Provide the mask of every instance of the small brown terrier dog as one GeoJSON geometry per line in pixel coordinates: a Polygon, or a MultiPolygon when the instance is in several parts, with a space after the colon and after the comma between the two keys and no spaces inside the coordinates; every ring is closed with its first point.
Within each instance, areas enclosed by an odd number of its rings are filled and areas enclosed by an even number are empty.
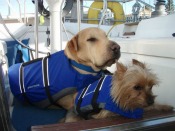
{"type": "Polygon", "coordinates": [[[96,119],[109,117],[117,115],[121,115],[125,117],[132,118],[138,118],[142,117],[143,111],[150,111],[154,110],[159,111],[172,111],[174,107],[167,105],[160,105],[154,103],[155,96],[152,91],[153,86],[158,84],[158,79],[155,73],[151,73],[151,69],[147,68],[145,64],[134,59],[133,58],[131,66],[125,66],[121,63],[117,63],[117,70],[113,76],[106,76],[95,83],[92,84],[74,95],[75,107],[68,111],[64,122],[73,122],[85,119],[89,119],[92,118],[96,119]],[[85,99],[89,99],[92,98],[93,100],[89,102],[90,104],[85,105],[85,99]],[[97,96],[94,95],[97,89],[98,91],[97,96]],[[94,96],[96,97],[95,106],[94,104],[94,96]],[[100,101],[103,97],[105,100],[100,101]],[[106,81],[109,84],[105,84],[106,81]],[[103,84],[99,86],[99,83],[103,84]],[[93,85],[97,85],[94,88],[93,85]],[[112,108],[109,106],[113,106],[112,108]]]}

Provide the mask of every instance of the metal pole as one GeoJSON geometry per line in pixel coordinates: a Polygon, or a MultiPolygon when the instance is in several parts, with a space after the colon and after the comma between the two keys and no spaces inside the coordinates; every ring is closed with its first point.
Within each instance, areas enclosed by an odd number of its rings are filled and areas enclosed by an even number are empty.
{"type": "MultiPolygon", "coordinates": [[[[11,10],[9,4],[8,6],[8,16],[12,15],[11,14],[11,10]]],[[[10,4],[10,0],[8,0],[9,2],[10,4]]]]}
{"type": "Polygon", "coordinates": [[[27,24],[26,21],[26,0],[24,0],[24,23],[27,24]]]}
{"type": "Polygon", "coordinates": [[[50,16],[50,34],[51,38],[50,36],[51,40],[50,38],[51,42],[51,53],[55,53],[54,52],[62,50],[62,6],[64,2],[64,0],[47,0],[47,4],[48,3],[51,15],[50,16]]]}
{"type": "Polygon", "coordinates": [[[81,17],[81,8],[80,3],[81,5],[80,0],[77,0],[77,19],[78,27],[78,31],[80,31],[81,17]]]}
{"type": "Polygon", "coordinates": [[[35,22],[34,29],[34,33],[35,47],[35,59],[38,58],[38,0],[35,0],[35,20],[34,24],[35,22]]]}

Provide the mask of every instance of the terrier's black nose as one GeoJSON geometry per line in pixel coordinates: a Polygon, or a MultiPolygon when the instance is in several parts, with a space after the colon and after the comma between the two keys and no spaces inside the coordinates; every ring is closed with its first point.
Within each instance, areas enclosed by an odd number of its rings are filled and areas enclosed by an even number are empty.
{"type": "Polygon", "coordinates": [[[148,98],[147,100],[147,104],[150,105],[154,104],[154,99],[152,98],[148,98]]]}

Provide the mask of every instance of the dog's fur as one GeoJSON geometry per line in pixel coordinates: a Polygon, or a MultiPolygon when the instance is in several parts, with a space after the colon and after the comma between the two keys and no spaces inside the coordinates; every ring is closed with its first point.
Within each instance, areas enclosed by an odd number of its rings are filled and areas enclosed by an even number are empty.
{"type": "MultiPolygon", "coordinates": [[[[76,35],[68,42],[64,51],[66,55],[69,59],[74,60],[79,63],[85,65],[92,67],[93,70],[95,71],[99,71],[106,68],[107,66],[111,66],[115,62],[116,58],[118,60],[120,56],[120,46],[115,42],[108,39],[106,33],[102,30],[101,29],[92,27],[93,28],[88,28],[81,31],[76,35]]],[[[72,106],[73,100],[72,95],[68,95],[60,99],[57,103],[61,106],[66,109],[70,109],[73,105],[72,106]]],[[[74,69],[83,74],[92,74],[92,73],[82,70],[78,68],[74,67],[74,69]]],[[[96,75],[94,72],[93,75],[96,75]]]]}
{"type": "Polygon", "coordinates": [[[75,60],[76,61],[82,64],[90,66],[96,71],[98,71],[106,67],[107,66],[111,66],[115,61],[115,59],[119,59],[120,55],[120,47],[116,42],[108,40],[106,33],[100,29],[98,28],[88,28],[81,31],[68,42],[66,47],[65,49],[65,53],[69,59],[75,60]]]}
{"type": "MultiPolygon", "coordinates": [[[[159,111],[169,111],[173,110],[173,107],[168,105],[162,105],[154,104],[155,95],[154,95],[152,91],[152,87],[158,84],[158,79],[156,75],[148,68],[147,69],[146,64],[145,64],[133,59],[132,63],[133,64],[127,67],[122,64],[117,62],[117,70],[114,74],[112,80],[112,85],[110,93],[112,98],[115,102],[119,104],[120,108],[124,110],[133,110],[137,108],[143,108],[145,112],[146,111],[150,111],[154,110],[159,111]]],[[[75,114],[73,109],[70,109],[66,117],[65,122],[73,122],[77,121],[82,120],[84,119],[79,116],[75,114]]],[[[118,115],[103,109],[97,114],[93,114],[91,117],[95,119],[104,118],[113,116],[118,115]]],[[[76,93],[74,97],[75,99],[76,97],[76,93]]]]}

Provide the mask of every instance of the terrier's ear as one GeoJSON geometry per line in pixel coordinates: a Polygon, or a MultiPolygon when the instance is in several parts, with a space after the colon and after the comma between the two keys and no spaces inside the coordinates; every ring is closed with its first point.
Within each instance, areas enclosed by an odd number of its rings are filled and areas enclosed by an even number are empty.
{"type": "Polygon", "coordinates": [[[141,67],[144,69],[146,67],[145,64],[135,59],[132,59],[132,63],[141,67]]]}
{"type": "Polygon", "coordinates": [[[116,71],[118,75],[118,77],[119,79],[123,77],[124,73],[127,71],[127,67],[125,66],[121,63],[117,62],[117,71],[116,71]]]}
{"type": "Polygon", "coordinates": [[[78,35],[75,36],[67,43],[68,47],[71,52],[77,52],[78,50],[78,35]]]}

